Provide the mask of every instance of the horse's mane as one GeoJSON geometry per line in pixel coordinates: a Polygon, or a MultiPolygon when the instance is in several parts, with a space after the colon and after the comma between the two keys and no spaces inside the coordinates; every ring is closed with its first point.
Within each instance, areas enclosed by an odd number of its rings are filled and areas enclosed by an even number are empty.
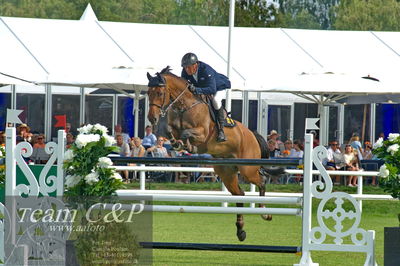
{"type": "Polygon", "coordinates": [[[178,76],[171,72],[172,68],[171,70],[170,66],[169,66],[165,67],[165,68],[161,70],[160,74],[167,74],[172,76],[186,83],[188,82],[184,79],[178,76]]]}

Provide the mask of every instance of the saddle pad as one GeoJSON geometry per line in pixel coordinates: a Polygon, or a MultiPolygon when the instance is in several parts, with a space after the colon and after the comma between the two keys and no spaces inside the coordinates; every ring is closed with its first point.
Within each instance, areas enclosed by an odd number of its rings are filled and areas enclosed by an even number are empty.
{"type": "Polygon", "coordinates": [[[232,127],[236,126],[236,124],[235,120],[234,120],[231,118],[227,116],[225,120],[224,127],[232,127]]]}

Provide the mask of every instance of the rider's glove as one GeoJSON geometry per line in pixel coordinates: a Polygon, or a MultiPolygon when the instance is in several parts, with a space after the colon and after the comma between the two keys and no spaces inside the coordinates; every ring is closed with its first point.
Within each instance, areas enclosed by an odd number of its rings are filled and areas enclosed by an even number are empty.
{"type": "Polygon", "coordinates": [[[194,94],[196,94],[196,88],[193,84],[189,84],[188,87],[189,90],[194,94]]]}

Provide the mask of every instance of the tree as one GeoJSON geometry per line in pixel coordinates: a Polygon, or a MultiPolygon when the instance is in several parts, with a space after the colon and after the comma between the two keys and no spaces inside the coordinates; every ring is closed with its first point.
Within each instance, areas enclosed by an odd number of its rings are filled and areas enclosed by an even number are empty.
{"type": "Polygon", "coordinates": [[[331,19],[333,15],[332,13],[333,7],[337,6],[340,0],[279,0],[279,11],[281,15],[280,19],[284,25],[289,25],[290,27],[301,28],[326,29],[330,29],[332,25],[331,19]]]}
{"type": "Polygon", "coordinates": [[[334,28],[338,30],[359,30],[390,31],[400,31],[400,23],[399,19],[400,15],[400,3],[395,0],[375,0],[371,1],[363,0],[342,0],[336,11],[336,18],[334,24],[334,28]]]}

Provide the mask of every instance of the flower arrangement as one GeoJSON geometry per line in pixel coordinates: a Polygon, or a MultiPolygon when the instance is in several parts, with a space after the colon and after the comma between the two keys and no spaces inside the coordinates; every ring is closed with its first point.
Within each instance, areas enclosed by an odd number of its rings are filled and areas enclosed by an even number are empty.
{"type": "Polygon", "coordinates": [[[78,129],[79,134],[75,141],[65,153],[64,158],[64,167],[66,170],[66,175],[65,180],[66,190],[65,194],[68,196],[81,196],[85,197],[92,196],[99,196],[101,197],[114,195],[116,190],[123,187],[122,177],[113,169],[108,167],[114,163],[106,156],[112,152],[118,152],[120,147],[112,146],[116,140],[107,134],[107,128],[99,124],[93,125],[89,124],[78,129]]]}
{"type": "Polygon", "coordinates": [[[0,145],[0,188],[3,188],[5,185],[5,174],[6,176],[5,167],[5,158],[6,154],[5,145],[0,145]]]}
{"type": "MultiPolygon", "coordinates": [[[[385,163],[380,167],[378,176],[380,177],[379,184],[384,190],[385,192],[389,192],[393,198],[400,199],[400,134],[396,133],[390,133],[386,141],[381,138],[373,145],[372,153],[376,155],[377,158],[382,159],[385,163]]],[[[398,216],[400,223],[400,213],[398,216]]]]}

